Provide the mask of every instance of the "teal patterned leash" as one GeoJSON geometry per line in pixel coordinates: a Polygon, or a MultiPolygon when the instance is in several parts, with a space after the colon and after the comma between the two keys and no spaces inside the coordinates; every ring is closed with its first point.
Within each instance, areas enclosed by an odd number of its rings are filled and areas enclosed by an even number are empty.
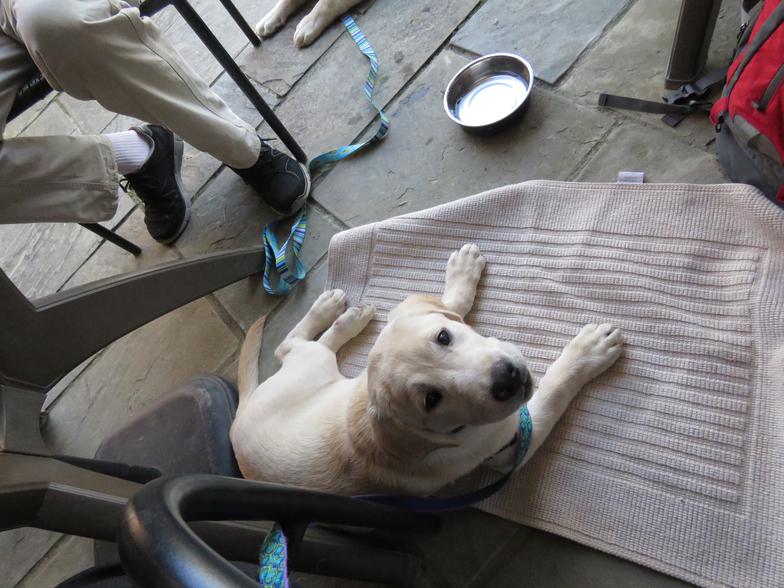
{"type": "MultiPolygon", "coordinates": [[[[532,421],[527,406],[523,405],[519,410],[519,423],[516,448],[515,463],[511,470],[498,480],[478,490],[465,495],[444,498],[432,497],[425,498],[388,495],[379,495],[354,497],[371,501],[400,507],[422,512],[441,512],[463,508],[487,498],[501,489],[518,467],[522,464],[530,446],[533,428],[532,421]]],[[[279,524],[275,523],[266,538],[261,548],[259,581],[262,588],[290,588],[287,561],[287,540],[279,524]]]]}
{"type": "Polygon", "coordinates": [[[289,588],[289,584],[287,564],[287,540],[279,524],[275,523],[266,537],[261,548],[260,560],[259,583],[262,588],[289,588]]]}
{"type": "MultiPolygon", "coordinates": [[[[293,285],[303,279],[307,270],[298,257],[307,229],[307,204],[293,220],[289,235],[280,246],[275,234],[284,221],[282,219],[271,222],[265,228],[263,233],[265,248],[265,265],[263,284],[265,291],[270,294],[287,294],[293,285]],[[294,265],[293,272],[287,259],[290,255],[294,265]],[[277,283],[272,284],[274,272],[278,273],[277,283]]],[[[370,60],[370,71],[364,85],[364,91],[370,103],[379,113],[380,124],[376,133],[368,140],[338,148],[319,155],[308,162],[308,169],[312,175],[330,164],[337,162],[358,152],[384,139],[389,129],[389,120],[382,108],[373,100],[373,93],[378,73],[378,62],[376,53],[362,32],[352,16],[347,14],[342,17],[343,24],[360,50],[370,60]]]]}

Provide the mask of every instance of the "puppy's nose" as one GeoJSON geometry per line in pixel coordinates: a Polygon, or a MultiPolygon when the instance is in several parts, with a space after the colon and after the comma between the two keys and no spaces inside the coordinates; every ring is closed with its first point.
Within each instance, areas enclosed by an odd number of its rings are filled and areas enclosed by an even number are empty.
{"type": "Polygon", "coordinates": [[[531,379],[528,372],[524,367],[522,370],[508,360],[499,360],[493,364],[491,371],[492,382],[491,391],[493,398],[499,401],[505,401],[517,395],[522,392],[529,393],[531,388],[531,379]]]}

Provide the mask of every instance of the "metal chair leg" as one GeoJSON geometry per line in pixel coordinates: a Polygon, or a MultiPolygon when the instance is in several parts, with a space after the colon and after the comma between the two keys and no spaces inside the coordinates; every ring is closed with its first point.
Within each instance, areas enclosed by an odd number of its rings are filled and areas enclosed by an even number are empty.
{"type": "Polygon", "coordinates": [[[303,163],[307,163],[307,156],[299,145],[264,100],[247,77],[228,53],[187,0],[172,0],[172,4],[217,60],[254,106],[296,159],[303,163]]]}
{"type": "Polygon", "coordinates": [[[681,85],[694,81],[698,76],[705,64],[721,2],[717,0],[682,0],[679,16],[670,57],[665,76],[665,87],[670,88],[676,88],[681,85]]]}
{"type": "Polygon", "coordinates": [[[249,24],[242,15],[231,0],[220,0],[221,3],[247,37],[251,44],[257,47],[261,45],[261,41],[249,24]]]}
{"type": "Polygon", "coordinates": [[[135,256],[141,255],[142,250],[138,246],[97,223],[79,223],[85,228],[135,256]]]}

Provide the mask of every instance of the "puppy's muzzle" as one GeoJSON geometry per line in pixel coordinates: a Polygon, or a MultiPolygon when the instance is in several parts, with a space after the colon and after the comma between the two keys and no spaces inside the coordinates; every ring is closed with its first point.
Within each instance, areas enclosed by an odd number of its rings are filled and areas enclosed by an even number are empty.
{"type": "Polygon", "coordinates": [[[491,369],[491,375],[492,381],[491,390],[491,394],[494,399],[498,401],[505,401],[522,396],[524,400],[530,399],[532,389],[532,379],[528,370],[524,367],[519,367],[507,360],[498,360],[493,365],[491,369]]]}

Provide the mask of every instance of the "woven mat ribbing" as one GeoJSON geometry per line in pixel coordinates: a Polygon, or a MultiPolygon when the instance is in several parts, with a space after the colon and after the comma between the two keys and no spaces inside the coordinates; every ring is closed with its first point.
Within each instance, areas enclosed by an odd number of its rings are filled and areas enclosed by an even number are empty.
{"type": "Polygon", "coordinates": [[[328,287],[346,289],[351,303],[372,302],[379,309],[376,319],[341,355],[341,370],[355,376],[365,365],[368,350],[385,321],[387,311],[412,292],[442,293],[445,263],[450,252],[466,242],[477,242],[488,261],[474,309],[467,319],[479,332],[518,343],[537,379],[583,323],[610,321],[623,328],[628,342],[625,357],[604,376],[584,388],[545,444],[499,495],[482,505],[485,510],[524,524],[550,531],[703,586],[784,587],[784,213],[747,185],[581,184],[536,181],[501,188],[430,209],[337,234],[330,246],[328,287]]]}

